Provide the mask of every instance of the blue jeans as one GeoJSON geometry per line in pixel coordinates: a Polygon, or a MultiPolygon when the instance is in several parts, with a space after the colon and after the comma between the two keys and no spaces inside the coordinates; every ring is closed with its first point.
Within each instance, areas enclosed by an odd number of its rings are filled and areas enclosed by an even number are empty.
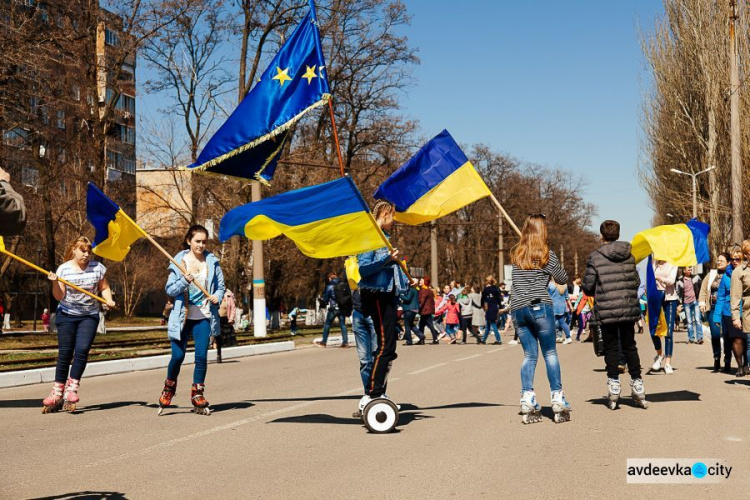
{"type": "Polygon", "coordinates": [[[567,323],[567,319],[565,314],[560,315],[555,315],[554,318],[555,318],[556,330],[562,331],[567,339],[571,338],[570,328],[567,323]]]}
{"type": "Polygon", "coordinates": [[[189,335],[192,336],[195,344],[195,363],[193,375],[193,384],[204,384],[207,371],[207,356],[211,331],[209,318],[201,320],[187,320],[181,334],[180,340],[171,339],[171,358],[168,366],[167,377],[170,380],[176,381],[179,375],[181,367],[185,357],[189,335]]]}
{"type": "MultiPolygon", "coordinates": [[[[667,325],[667,335],[665,338],[665,348],[663,354],[666,357],[672,357],[673,349],[673,332],[675,324],[676,312],[678,304],[677,299],[663,302],[663,308],[667,325]]],[[[654,346],[657,351],[662,348],[661,337],[654,335],[652,339],[654,346]]]]}
{"type": "Polygon", "coordinates": [[[366,391],[368,381],[372,370],[373,362],[373,353],[377,347],[377,340],[374,325],[372,318],[364,316],[360,311],[354,310],[352,316],[352,328],[355,339],[357,351],[360,363],[360,372],[363,385],[366,391]]]}
{"type": "Polygon", "coordinates": [[[486,342],[490,332],[490,328],[492,328],[495,338],[497,342],[501,342],[501,339],[497,323],[490,321],[486,321],[484,334],[482,338],[482,342],[486,342]]]}
{"type": "Polygon", "coordinates": [[[452,338],[456,338],[456,333],[458,332],[459,326],[458,324],[448,324],[446,323],[445,333],[452,338]]]}
{"type": "Polygon", "coordinates": [[[521,366],[521,373],[522,391],[532,391],[536,366],[538,357],[538,350],[540,345],[545,360],[547,375],[551,391],[557,391],[562,389],[560,368],[556,348],[555,320],[552,305],[544,304],[538,304],[525,307],[512,312],[511,317],[524,350],[524,359],[521,366]]]}
{"type": "Polygon", "coordinates": [[[59,351],[56,364],[55,381],[61,383],[66,383],[68,376],[76,380],[80,380],[87,364],[90,349],[96,335],[96,331],[99,321],[99,315],[74,316],[58,311],[56,315],[55,322],[57,329],[59,351]]]}
{"type": "Polygon", "coordinates": [[[503,329],[505,328],[508,316],[508,314],[506,313],[500,313],[498,317],[498,322],[497,322],[500,328],[503,329]]]}
{"type": "Polygon", "coordinates": [[[692,303],[683,305],[684,310],[687,320],[688,338],[691,341],[703,340],[703,328],[699,303],[697,301],[692,303]]]}
{"type": "Polygon", "coordinates": [[[413,342],[412,335],[412,331],[416,335],[419,341],[425,340],[424,333],[417,328],[414,323],[416,316],[417,312],[414,311],[407,310],[403,312],[404,325],[406,344],[410,346],[413,342]]]}
{"type": "Polygon", "coordinates": [[[342,314],[336,312],[333,308],[329,307],[324,325],[322,337],[322,343],[326,344],[329,335],[329,331],[335,318],[338,317],[340,325],[342,336],[342,344],[348,344],[348,338],[346,324],[346,317],[342,314]]]}

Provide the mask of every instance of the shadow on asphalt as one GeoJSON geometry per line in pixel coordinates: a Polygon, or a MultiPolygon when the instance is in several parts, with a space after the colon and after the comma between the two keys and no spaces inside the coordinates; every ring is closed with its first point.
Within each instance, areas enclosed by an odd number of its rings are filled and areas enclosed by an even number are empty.
{"type": "Polygon", "coordinates": [[[41,411],[42,406],[42,402],[43,398],[36,398],[34,399],[29,399],[7,400],[0,400],[0,408],[31,408],[38,407],[41,411]]]}
{"type": "Polygon", "coordinates": [[[128,499],[123,493],[115,492],[106,492],[85,491],[79,492],[52,496],[36,497],[30,500],[61,500],[84,499],[90,500],[101,499],[126,500],[128,499]]]}
{"type": "Polygon", "coordinates": [[[725,380],[726,385],[727,384],[738,385],[745,385],[750,386],[750,380],[744,379],[739,379],[741,380],[735,379],[731,379],[733,380],[725,380]]]}
{"type": "MultiPolygon", "coordinates": [[[[700,394],[691,391],[683,390],[666,392],[656,393],[646,393],[646,400],[650,403],[685,401],[700,401],[700,394]]],[[[588,403],[595,404],[607,405],[608,399],[607,397],[602,397],[593,399],[587,400],[588,403]]],[[[631,398],[626,395],[625,397],[621,397],[619,401],[621,405],[636,407],[631,398]]]]}
{"type": "Polygon", "coordinates": [[[150,407],[150,405],[144,401],[116,401],[118,402],[113,402],[96,405],[91,405],[83,407],[78,407],[74,413],[84,413],[92,411],[110,410],[124,407],[135,406],[150,407]]]}
{"type": "MultiPolygon", "coordinates": [[[[356,425],[364,427],[362,419],[353,417],[345,418],[324,414],[310,414],[297,416],[285,417],[270,421],[269,423],[291,423],[314,424],[356,425]]],[[[402,409],[399,413],[399,418],[397,426],[401,427],[408,425],[416,420],[420,420],[434,417],[423,415],[419,412],[405,411],[405,405],[402,405],[402,409]]]]}
{"type": "MultiPolygon", "coordinates": [[[[246,400],[244,401],[213,404],[210,405],[211,410],[211,414],[218,412],[247,409],[256,405],[253,402],[246,400]]],[[[172,405],[169,407],[165,408],[164,412],[161,416],[167,416],[192,413],[192,406],[178,406],[172,405]]],[[[143,403],[143,406],[157,410],[160,406],[156,403],[148,403],[150,404],[143,403]]]]}
{"type": "Polygon", "coordinates": [[[246,400],[247,401],[225,403],[221,403],[213,405],[211,405],[212,413],[233,410],[246,409],[255,406],[255,404],[251,402],[246,400]]]}
{"type": "Polygon", "coordinates": [[[345,396],[328,396],[310,397],[288,398],[281,398],[259,399],[254,399],[255,402],[291,402],[314,401],[343,400],[349,400],[354,399],[358,400],[361,399],[361,395],[349,395],[345,396]]]}

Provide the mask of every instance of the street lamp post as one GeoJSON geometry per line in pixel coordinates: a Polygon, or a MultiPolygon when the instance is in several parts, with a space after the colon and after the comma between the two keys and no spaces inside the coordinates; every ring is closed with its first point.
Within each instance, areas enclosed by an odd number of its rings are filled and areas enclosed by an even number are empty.
{"type": "Polygon", "coordinates": [[[714,169],[716,166],[712,166],[704,170],[696,173],[684,172],[675,168],[671,168],[671,172],[690,176],[692,179],[693,211],[693,218],[697,218],[697,176],[701,174],[706,173],[714,169]]]}
{"type": "MultiPolygon", "coordinates": [[[[39,274],[41,273],[36,273],[36,281],[34,299],[34,308],[33,329],[35,333],[37,328],[38,305],[39,283],[39,274]]],[[[41,262],[42,247],[38,245],[37,250],[37,262],[41,262]]]]}

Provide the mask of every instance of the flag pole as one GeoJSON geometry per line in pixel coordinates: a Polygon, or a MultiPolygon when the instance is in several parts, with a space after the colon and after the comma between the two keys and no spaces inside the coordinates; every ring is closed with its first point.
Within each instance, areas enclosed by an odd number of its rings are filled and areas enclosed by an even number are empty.
{"type": "MultiPolygon", "coordinates": [[[[157,242],[142,228],[123,211],[121,211],[125,218],[132,224],[139,229],[142,235],[176,266],[184,276],[188,275],[187,269],[185,268],[179,263],[157,242]]],[[[211,295],[198,281],[193,281],[197,288],[207,297],[211,295]]]]}
{"type": "Polygon", "coordinates": [[[337,129],[332,102],[332,95],[328,100],[328,105],[331,119],[334,138],[341,176],[345,176],[343,161],[341,153],[337,131],[337,129]]]}
{"type": "MultiPolygon", "coordinates": [[[[0,249],[0,252],[47,276],[51,273],[50,272],[8,251],[4,249],[0,249]]],[[[65,285],[85,294],[106,305],[107,301],[106,300],[63,279],[58,277],[58,281],[65,285]]]]}
{"type": "MultiPolygon", "coordinates": [[[[381,238],[390,252],[394,251],[394,248],[379,225],[370,211],[368,211],[369,218],[378,232],[381,238]]],[[[397,259],[396,261],[401,269],[402,269],[409,279],[411,281],[415,280],[414,279],[409,272],[407,267],[403,260],[397,259]]]]}
{"type": "Polygon", "coordinates": [[[521,232],[505,210],[497,199],[494,194],[490,194],[490,197],[493,202],[500,211],[501,213],[506,219],[518,235],[520,238],[521,232]]]}

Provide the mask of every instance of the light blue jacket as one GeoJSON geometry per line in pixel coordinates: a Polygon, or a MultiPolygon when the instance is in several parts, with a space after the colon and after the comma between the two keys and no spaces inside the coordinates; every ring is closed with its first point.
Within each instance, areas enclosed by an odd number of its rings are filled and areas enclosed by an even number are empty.
{"type": "MultiPolygon", "coordinates": [[[[166,293],[174,299],[174,307],[170,314],[168,322],[168,338],[175,340],[180,340],[183,327],[186,321],[187,305],[186,297],[189,284],[175,264],[169,264],[169,274],[165,289],[166,293]]],[[[218,304],[210,304],[211,318],[210,317],[211,337],[220,335],[219,307],[225,291],[224,277],[218,260],[211,252],[203,252],[207,262],[208,282],[208,292],[218,298],[218,304]]],[[[181,264],[185,263],[184,258],[189,250],[183,250],[175,256],[175,260],[181,264]]]]}
{"type": "Polygon", "coordinates": [[[731,283],[731,277],[733,273],[733,265],[727,266],[725,274],[721,279],[719,288],[717,292],[717,298],[714,310],[713,322],[721,324],[722,322],[722,316],[727,316],[731,317],[730,295],[731,283]]]}
{"type": "Polygon", "coordinates": [[[361,278],[359,284],[359,288],[377,291],[387,292],[392,291],[398,296],[405,292],[409,286],[409,281],[407,277],[396,262],[391,259],[388,247],[383,247],[376,250],[364,253],[358,255],[359,270],[361,278]],[[398,282],[395,281],[398,276],[398,282]]]}

